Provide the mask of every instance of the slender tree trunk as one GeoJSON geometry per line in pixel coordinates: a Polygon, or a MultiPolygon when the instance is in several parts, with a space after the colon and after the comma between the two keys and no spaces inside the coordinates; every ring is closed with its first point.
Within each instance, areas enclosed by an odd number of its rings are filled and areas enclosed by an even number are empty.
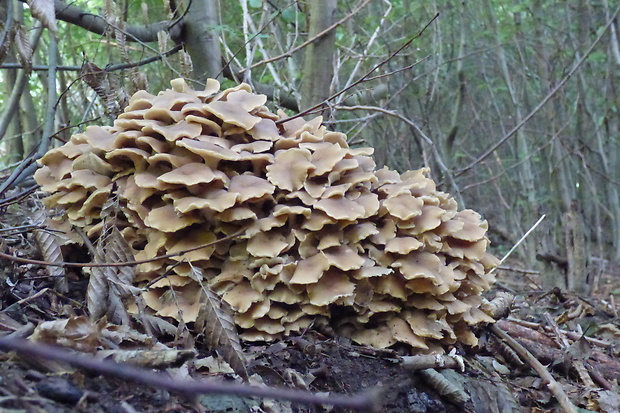
{"type": "Polygon", "coordinates": [[[210,77],[215,77],[220,73],[222,66],[222,58],[219,40],[219,35],[216,28],[219,23],[219,7],[218,0],[192,0],[190,9],[185,18],[185,33],[184,38],[185,46],[192,60],[194,79],[203,82],[210,77]]]}
{"type": "MultiPolygon", "coordinates": [[[[23,133],[21,121],[19,116],[12,116],[6,132],[8,161],[10,163],[15,163],[21,161],[24,157],[24,149],[22,137],[23,133]]],[[[10,96],[15,86],[16,74],[16,70],[5,71],[5,96],[10,96]]]]}
{"type": "MultiPolygon", "coordinates": [[[[304,64],[301,87],[302,96],[301,109],[307,108],[320,102],[329,97],[334,65],[333,59],[335,47],[335,30],[332,31],[318,39],[312,44],[307,47],[304,64]]],[[[309,30],[308,37],[312,38],[330,26],[335,22],[337,7],[337,0],[326,0],[322,1],[311,1],[309,8],[309,30]]]]}

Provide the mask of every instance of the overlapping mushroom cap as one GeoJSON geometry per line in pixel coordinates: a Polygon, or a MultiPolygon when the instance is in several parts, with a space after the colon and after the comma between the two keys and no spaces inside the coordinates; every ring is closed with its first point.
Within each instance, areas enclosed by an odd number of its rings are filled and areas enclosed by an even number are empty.
{"type": "Polygon", "coordinates": [[[438,190],[425,169],[400,174],[385,168],[377,170],[369,148],[349,148],[342,133],[327,131],[318,118],[308,122],[298,119],[276,124],[287,115],[268,111],[265,96],[253,94],[246,84],[222,91],[215,80],[208,80],[205,91],[194,91],[182,79],[172,80],[172,88],[154,96],[144,91],[137,92],[112,127],[91,126],[63,146],[46,153],[34,178],[50,194],[46,204],[63,208],[69,221],[94,237],[101,231],[101,209],[112,194],[117,195],[123,215],[119,223],[138,260],[183,251],[235,234],[241,235],[182,255],[140,265],[137,283],[150,286],[143,295],[146,305],[159,315],[194,322],[200,310],[200,282],[206,283],[235,310],[235,320],[248,340],[270,340],[306,328],[318,317],[326,317],[337,331],[357,342],[382,348],[401,342],[428,353],[458,341],[468,344],[477,343],[470,327],[482,321],[493,321],[480,310],[481,294],[495,281],[487,272],[497,261],[487,253],[486,222],[472,210],[458,211],[455,199],[438,190]],[[198,281],[192,267],[201,269],[204,279],[198,281]]]}

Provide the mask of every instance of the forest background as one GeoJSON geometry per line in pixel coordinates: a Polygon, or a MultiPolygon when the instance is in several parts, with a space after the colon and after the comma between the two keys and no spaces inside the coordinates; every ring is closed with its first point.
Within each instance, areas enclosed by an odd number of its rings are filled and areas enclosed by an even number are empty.
{"type": "Polygon", "coordinates": [[[321,114],[328,128],[346,133],[351,146],[373,146],[377,163],[402,171],[429,166],[441,189],[454,195],[460,205],[480,212],[489,222],[493,251],[502,257],[543,215],[545,219],[524,239],[505,266],[540,281],[541,288],[563,287],[585,295],[604,288],[600,277],[620,263],[620,137],[619,97],[620,63],[618,8],[606,0],[446,1],[331,0],[303,1],[265,0],[76,0],[5,0],[0,3],[0,162],[3,178],[0,193],[18,184],[27,189],[39,156],[89,125],[109,125],[137,89],[155,93],[169,87],[169,80],[183,75],[198,90],[208,76],[217,78],[226,88],[242,81],[269,97],[268,106],[284,108],[291,115],[302,111],[306,120],[321,114]]]}

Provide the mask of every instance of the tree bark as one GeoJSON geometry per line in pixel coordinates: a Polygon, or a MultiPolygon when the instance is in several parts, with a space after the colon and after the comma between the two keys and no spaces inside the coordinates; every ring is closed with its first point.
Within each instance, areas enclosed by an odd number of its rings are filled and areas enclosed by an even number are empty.
{"type": "MultiPolygon", "coordinates": [[[[333,76],[334,65],[333,58],[335,47],[335,31],[333,30],[309,45],[306,51],[305,56],[301,87],[301,94],[302,98],[301,107],[303,109],[316,105],[330,96],[330,87],[333,76]]],[[[337,8],[337,0],[327,0],[323,1],[314,1],[310,2],[309,11],[310,16],[308,37],[312,38],[329,27],[334,24],[337,8]]]]}
{"type": "Polygon", "coordinates": [[[192,60],[193,66],[193,75],[196,80],[203,82],[209,77],[215,77],[220,74],[222,67],[222,58],[219,40],[219,35],[215,28],[219,23],[219,9],[217,0],[192,0],[190,9],[184,20],[185,24],[185,32],[183,38],[185,42],[185,46],[192,60]]]}

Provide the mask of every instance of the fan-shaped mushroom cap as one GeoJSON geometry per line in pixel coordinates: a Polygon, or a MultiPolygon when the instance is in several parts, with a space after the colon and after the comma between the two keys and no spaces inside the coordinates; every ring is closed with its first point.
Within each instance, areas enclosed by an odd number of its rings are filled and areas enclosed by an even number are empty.
{"type": "Polygon", "coordinates": [[[308,176],[309,171],[315,167],[309,160],[310,154],[309,150],[298,148],[292,148],[287,150],[281,150],[276,153],[273,164],[267,166],[267,177],[269,181],[277,187],[284,190],[293,191],[300,189],[303,185],[308,176]]]}

